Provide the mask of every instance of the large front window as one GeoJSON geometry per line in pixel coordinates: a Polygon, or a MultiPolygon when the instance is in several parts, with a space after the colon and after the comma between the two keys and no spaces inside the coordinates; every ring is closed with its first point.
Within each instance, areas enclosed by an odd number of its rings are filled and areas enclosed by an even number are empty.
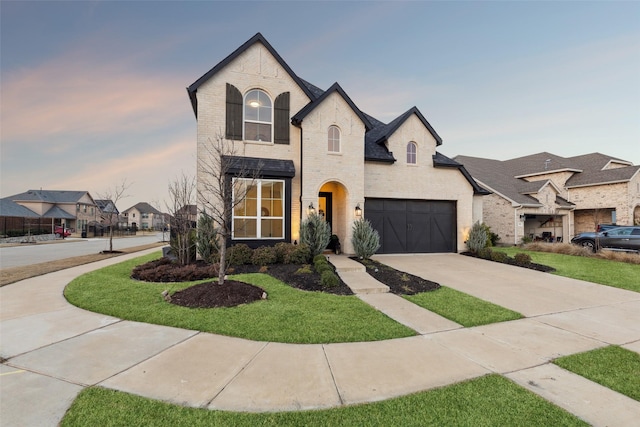
{"type": "Polygon", "coordinates": [[[272,104],[271,100],[267,94],[260,90],[255,89],[250,91],[245,95],[244,104],[244,139],[250,141],[272,142],[272,104]]]}
{"type": "Polygon", "coordinates": [[[233,239],[284,239],[285,222],[284,207],[285,200],[284,189],[284,181],[278,180],[234,178],[233,183],[234,194],[233,227],[233,239]]]}

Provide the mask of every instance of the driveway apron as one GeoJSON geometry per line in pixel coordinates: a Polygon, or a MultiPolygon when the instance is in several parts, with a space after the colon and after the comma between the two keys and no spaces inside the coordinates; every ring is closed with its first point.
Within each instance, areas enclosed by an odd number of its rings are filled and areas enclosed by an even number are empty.
{"type": "Polygon", "coordinates": [[[416,336],[388,341],[305,345],[259,342],[124,320],[89,312],[69,305],[61,294],[67,283],[80,274],[151,252],[155,249],[37,277],[0,288],[0,355],[5,359],[0,367],[1,408],[3,425],[56,425],[79,391],[85,386],[98,385],[187,406],[250,412],[314,409],[377,401],[495,373],[505,376],[595,425],[621,425],[640,418],[640,403],[548,364],[554,358],[616,343],[636,353],[640,348],[640,294],[451,254],[399,256],[384,255],[375,257],[386,264],[523,313],[528,318],[467,329],[392,295],[370,280],[345,257],[330,257],[350,286],[360,292],[357,297],[417,331],[416,336]],[[586,406],[578,389],[594,397],[586,406]]]}

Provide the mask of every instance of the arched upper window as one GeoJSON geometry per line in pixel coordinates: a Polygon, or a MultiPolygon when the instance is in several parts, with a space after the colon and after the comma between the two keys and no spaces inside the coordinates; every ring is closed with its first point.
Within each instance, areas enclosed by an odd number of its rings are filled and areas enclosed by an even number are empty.
{"type": "Polygon", "coordinates": [[[414,142],[409,142],[407,145],[407,164],[416,164],[417,162],[417,144],[414,142]]]}
{"type": "Polygon", "coordinates": [[[330,126],[328,130],[328,152],[340,152],[340,129],[336,126],[330,126]]]}
{"type": "Polygon", "coordinates": [[[246,94],[244,100],[244,139],[250,141],[272,142],[272,129],[273,113],[272,102],[269,96],[263,90],[253,89],[246,94]]]}

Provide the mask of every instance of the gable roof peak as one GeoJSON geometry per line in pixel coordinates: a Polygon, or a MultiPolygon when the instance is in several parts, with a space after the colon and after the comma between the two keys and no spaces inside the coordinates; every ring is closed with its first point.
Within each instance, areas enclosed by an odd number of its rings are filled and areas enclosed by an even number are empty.
{"type": "Polygon", "coordinates": [[[197,119],[198,112],[197,93],[198,88],[219,71],[256,43],[261,43],[285,70],[308,97],[312,100],[316,99],[316,96],[303,80],[298,77],[284,60],[260,32],[258,32],[252,37],[216,65],[206,73],[196,80],[194,83],[187,87],[187,91],[191,102],[194,113],[197,119]]]}
{"type": "Polygon", "coordinates": [[[431,134],[436,141],[436,146],[442,145],[442,139],[429,123],[416,106],[414,106],[389,123],[379,135],[375,142],[378,143],[382,143],[388,139],[411,115],[415,114],[431,134]]]}
{"type": "Polygon", "coordinates": [[[298,126],[303,122],[305,117],[319,105],[329,96],[334,92],[339,94],[356,114],[358,116],[365,126],[366,131],[372,129],[373,127],[367,116],[359,109],[340,85],[336,82],[320,96],[316,99],[310,102],[292,117],[291,123],[298,126]]]}

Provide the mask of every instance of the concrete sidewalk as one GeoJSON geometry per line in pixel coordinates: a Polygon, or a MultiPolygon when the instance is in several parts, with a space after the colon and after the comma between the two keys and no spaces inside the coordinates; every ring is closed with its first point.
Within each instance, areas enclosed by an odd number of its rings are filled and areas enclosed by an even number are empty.
{"type": "MultiPolygon", "coordinates": [[[[183,405],[235,411],[273,411],[324,408],[375,401],[437,387],[495,372],[506,376],[595,425],[629,425],[629,420],[640,420],[640,403],[548,364],[553,358],[618,343],[633,351],[640,352],[640,294],[483,261],[454,254],[438,255],[382,256],[377,259],[402,270],[433,280],[521,312],[530,318],[466,329],[395,296],[379,292],[357,294],[361,299],[417,331],[416,337],[376,342],[306,345],[259,342],[122,320],[85,311],[69,305],[61,293],[68,282],[82,273],[144,254],[144,252],[116,258],[38,277],[0,288],[0,355],[7,360],[0,367],[2,425],[56,425],[80,390],[85,386],[98,385],[183,405]],[[590,398],[588,406],[575,389],[583,389],[590,398]]],[[[372,289],[361,284],[369,281],[353,260],[332,255],[330,260],[354,289],[372,289]]]]}

